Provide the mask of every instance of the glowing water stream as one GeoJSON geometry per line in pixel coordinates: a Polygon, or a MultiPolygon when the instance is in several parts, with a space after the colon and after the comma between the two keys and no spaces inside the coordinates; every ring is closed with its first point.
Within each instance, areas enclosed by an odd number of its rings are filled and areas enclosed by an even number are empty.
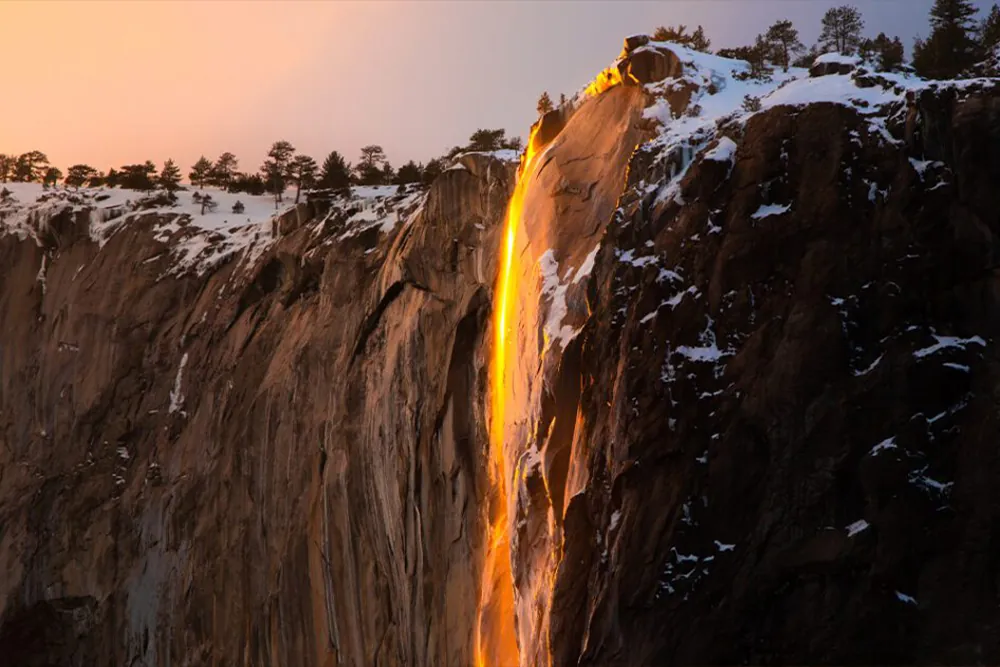
{"type": "Polygon", "coordinates": [[[494,310],[494,335],[490,416],[490,461],[489,472],[492,491],[490,521],[486,559],[481,584],[481,596],[478,608],[475,649],[477,667],[496,667],[520,664],[514,624],[514,589],[510,565],[509,504],[508,483],[511,473],[504,454],[506,409],[508,382],[508,358],[513,351],[509,349],[508,328],[512,304],[518,293],[518,268],[516,264],[515,241],[523,210],[524,195],[534,169],[537,150],[535,143],[536,130],[533,130],[519,170],[516,186],[508,206],[504,229],[501,263],[496,291],[498,304],[494,310]]]}
{"type": "MultiPolygon", "coordinates": [[[[538,463],[539,443],[533,442],[539,390],[528,376],[538,372],[538,365],[549,343],[547,339],[539,349],[521,349],[532,346],[540,319],[540,277],[537,253],[518,254],[518,240],[527,241],[524,216],[525,196],[537,173],[540,154],[538,131],[540,123],[533,127],[505,218],[493,317],[494,336],[490,394],[490,485],[488,533],[475,630],[475,662],[478,667],[517,667],[523,660],[535,667],[547,667],[551,662],[548,640],[549,612],[557,567],[561,558],[561,539],[553,512],[527,506],[531,501],[522,498],[521,519],[524,526],[534,525],[537,530],[527,544],[521,546],[512,531],[519,495],[525,492],[525,471],[538,463]],[[522,551],[515,564],[512,549],[522,551]]],[[[616,68],[608,68],[585,91],[585,97],[595,97],[622,82],[616,68]]],[[[532,235],[545,235],[544,230],[534,229],[532,235]]],[[[546,239],[531,237],[537,245],[546,239]]]]}

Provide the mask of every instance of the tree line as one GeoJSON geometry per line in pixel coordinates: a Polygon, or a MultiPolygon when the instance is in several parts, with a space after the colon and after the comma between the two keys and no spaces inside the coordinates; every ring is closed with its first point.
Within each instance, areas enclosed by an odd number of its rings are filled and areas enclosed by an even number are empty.
{"type": "MultiPolygon", "coordinates": [[[[225,152],[213,161],[202,155],[190,168],[187,179],[194,188],[213,186],[230,192],[257,195],[272,194],[279,203],[288,187],[296,188],[295,201],[299,201],[302,191],[317,188],[338,190],[354,185],[404,185],[412,183],[431,183],[456,155],[466,152],[511,149],[519,152],[523,148],[521,137],[508,137],[504,129],[479,129],[472,134],[466,144],[452,148],[443,156],[429,160],[426,164],[408,161],[397,169],[392,167],[383,148],[375,144],[363,146],[356,164],[352,166],[339,151],[332,151],[320,166],[312,157],[297,152],[293,145],[285,140],[274,141],[259,171],[252,173],[240,171],[238,158],[232,152],[225,152]]],[[[47,187],[61,180],[68,187],[118,187],[142,191],[162,189],[172,194],[181,188],[182,171],[172,159],[165,160],[160,171],[152,161],[113,168],[102,172],[87,164],[71,165],[64,176],[61,170],[51,166],[46,155],[38,150],[17,156],[0,154],[0,182],[40,182],[47,187]]]]}
{"type": "MultiPolygon", "coordinates": [[[[299,152],[285,139],[273,143],[262,166],[255,172],[240,171],[236,155],[226,151],[213,161],[202,155],[191,168],[187,178],[194,187],[212,186],[253,195],[273,194],[279,202],[288,186],[296,187],[296,202],[304,188],[342,189],[352,185],[400,185],[432,182],[455,156],[466,151],[489,151],[506,148],[521,151],[521,137],[507,137],[504,129],[479,129],[471,135],[467,143],[425,163],[408,162],[394,170],[381,146],[373,143],[362,148],[357,163],[353,166],[338,151],[332,151],[320,165],[312,158],[299,152]]],[[[899,38],[880,33],[872,39],[863,36],[865,23],[858,8],[846,5],[829,9],[822,18],[819,41],[807,49],[791,20],[777,20],[749,46],[719,49],[716,54],[750,62],[749,77],[762,78],[770,75],[771,67],[809,66],[817,56],[829,52],[857,55],[880,71],[893,71],[905,66],[904,46],[899,38]]],[[[930,36],[915,39],[911,68],[926,79],[955,78],[974,74],[976,65],[991,57],[1000,60],[1000,7],[995,3],[981,22],[972,0],[936,0],[930,11],[930,36]]],[[[46,154],[36,150],[19,155],[0,154],[0,182],[42,182],[47,188],[61,180],[68,186],[114,186],[145,191],[160,188],[172,193],[181,187],[181,170],[173,160],[167,159],[160,170],[151,160],[101,172],[86,164],[71,165],[65,173],[50,164],[46,154]]],[[[702,52],[710,52],[711,42],[701,25],[690,33],[686,25],[657,27],[652,36],[655,41],[673,41],[702,52]]],[[[556,107],[547,91],[538,99],[537,110],[541,116],[556,107]]],[[[559,105],[566,104],[566,95],[560,95],[559,105]]]]}
{"type": "MultiPolygon", "coordinates": [[[[899,37],[880,33],[873,38],[863,36],[865,24],[862,14],[855,6],[845,5],[829,9],[822,18],[820,35],[817,43],[807,48],[800,39],[798,31],[791,20],[777,20],[750,45],[717,50],[717,55],[748,61],[751,66],[751,77],[767,76],[772,64],[787,70],[789,66],[808,67],[821,54],[831,52],[857,56],[881,71],[899,70],[905,63],[905,49],[899,37]]],[[[1000,6],[995,4],[981,21],[977,21],[978,10],[970,0],[936,0],[929,13],[930,34],[926,39],[918,38],[914,41],[912,67],[917,74],[928,79],[957,78],[973,74],[972,67],[995,54],[1000,43],[1000,6]]],[[[710,52],[711,42],[701,25],[690,33],[686,25],[657,27],[652,36],[655,41],[672,41],[702,52],[710,52]]]]}

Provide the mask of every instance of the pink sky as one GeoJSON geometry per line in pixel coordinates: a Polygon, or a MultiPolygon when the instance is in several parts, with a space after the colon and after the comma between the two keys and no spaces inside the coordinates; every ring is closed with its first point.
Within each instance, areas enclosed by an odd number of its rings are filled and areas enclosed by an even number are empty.
{"type": "MultiPolygon", "coordinates": [[[[676,0],[668,2],[563,2],[552,0],[353,2],[338,0],[303,2],[227,1],[0,1],[0,41],[5,56],[0,109],[0,153],[43,150],[58,167],[84,161],[102,170],[126,163],[174,158],[185,171],[202,152],[211,158],[226,150],[236,153],[242,170],[255,171],[272,141],[286,139],[318,160],[336,148],[354,162],[362,144],[381,143],[395,166],[409,159],[424,161],[462,142],[478,127],[501,127],[523,136],[535,118],[534,104],[541,91],[573,93],[617,56],[623,36],[665,24],[703,24],[715,47],[748,43],[778,17],[794,19],[808,44],[817,38],[821,13],[840,2],[821,0],[676,0]]],[[[899,34],[909,46],[915,33],[926,34],[928,0],[854,0],[869,22],[866,32],[899,34]]]]}

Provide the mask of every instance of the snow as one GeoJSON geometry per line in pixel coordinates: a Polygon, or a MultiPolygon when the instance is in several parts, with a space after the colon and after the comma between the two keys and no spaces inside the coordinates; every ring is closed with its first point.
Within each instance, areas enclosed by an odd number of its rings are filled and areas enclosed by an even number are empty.
{"type": "Polygon", "coordinates": [[[897,590],[895,593],[896,598],[900,601],[908,604],[916,606],[918,601],[914,598],[897,590]]]}
{"type": "Polygon", "coordinates": [[[737,144],[729,137],[723,136],[715,147],[706,152],[703,159],[710,161],[726,162],[733,163],[737,150],[737,144]]]}
{"type": "Polygon", "coordinates": [[[880,452],[892,449],[896,449],[897,445],[895,441],[895,437],[891,437],[882,441],[873,447],[869,454],[872,456],[877,456],[880,452]]]}
{"type": "Polygon", "coordinates": [[[835,52],[830,52],[821,55],[814,60],[814,64],[824,64],[828,63],[833,64],[839,64],[856,66],[861,63],[861,59],[856,56],[850,56],[835,52]]]}
{"type": "Polygon", "coordinates": [[[185,398],[182,392],[182,380],[183,372],[188,360],[188,354],[184,353],[180,361],[175,379],[174,386],[170,393],[170,401],[168,413],[174,413],[180,410],[184,403],[185,398]]]}
{"type": "Polygon", "coordinates": [[[725,552],[734,551],[736,544],[726,544],[721,542],[717,540],[714,540],[714,543],[717,549],[721,552],[725,552]]]}
{"type": "Polygon", "coordinates": [[[892,90],[888,90],[875,86],[868,88],[859,88],[851,75],[830,75],[822,77],[800,79],[775,91],[762,100],[761,111],[780,106],[800,106],[818,103],[833,103],[854,108],[863,113],[872,113],[878,107],[898,100],[899,96],[892,90]]]}
{"type": "Polygon", "coordinates": [[[560,282],[558,271],[559,266],[552,249],[548,249],[539,259],[539,267],[543,281],[541,293],[550,297],[550,304],[544,328],[545,333],[550,341],[560,343],[563,349],[576,334],[577,330],[570,326],[562,323],[568,312],[566,297],[569,284],[560,282]]]}
{"type": "Polygon", "coordinates": [[[969,338],[961,338],[949,336],[944,336],[932,335],[936,342],[935,344],[921,349],[914,352],[913,356],[919,359],[949,348],[955,348],[965,350],[968,345],[973,344],[985,347],[987,342],[982,338],[978,336],[973,336],[969,338]]]}
{"type": "Polygon", "coordinates": [[[762,205],[751,217],[757,220],[786,213],[790,210],[791,206],[790,204],[784,205],[770,204],[768,205],[762,205]]]}
{"type": "Polygon", "coordinates": [[[853,537],[869,528],[869,524],[866,520],[862,519],[849,524],[846,528],[849,537],[853,537]]]}
{"type": "Polygon", "coordinates": [[[592,272],[597,253],[600,247],[598,243],[586,257],[584,261],[577,270],[572,280],[574,284],[586,277],[592,272]]]}
{"type": "MultiPolygon", "coordinates": [[[[16,234],[20,239],[35,238],[50,219],[67,210],[77,213],[86,211],[89,236],[101,248],[125,225],[140,218],[152,219],[154,238],[166,245],[163,257],[169,259],[161,276],[189,273],[203,274],[235,254],[242,254],[241,263],[249,267],[276,241],[272,229],[272,220],[294,209],[294,188],[285,193],[283,203],[276,206],[272,195],[256,196],[207,187],[177,191],[174,204],[158,204],[152,199],[164,196],[162,191],[149,193],[115,188],[55,188],[47,190],[37,183],[0,183],[0,191],[6,188],[12,197],[0,202],[0,234],[16,234]],[[217,204],[216,209],[202,211],[202,205],[193,199],[196,192],[209,195],[217,204]],[[236,201],[243,203],[244,211],[239,214],[231,212],[236,201]]],[[[342,239],[375,226],[387,234],[416,209],[422,200],[422,190],[411,185],[401,190],[396,186],[357,186],[335,201],[330,216],[347,210],[342,239]]],[[[159,261],[162,255],[156,255],[146,261],[159,261]]],[[[324,225],[316,224],[317,231],[322,231],[324,225]]]]}
{"type": "Polygon", "coordinates": [[[855,377],[860,377],[866,375],[875,369],[879,365],[885,355],[883,354],[873,361],[869,366],[862,370],[858,370],[853,373],[855,377]]]}

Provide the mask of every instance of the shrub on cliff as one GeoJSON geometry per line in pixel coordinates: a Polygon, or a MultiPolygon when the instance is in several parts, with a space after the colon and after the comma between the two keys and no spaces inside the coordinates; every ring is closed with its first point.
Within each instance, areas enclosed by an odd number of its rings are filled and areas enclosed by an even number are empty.
{"type": "Polygon", "coordinates": [[[703,28],[700,24],[694,33],[687,33],[687,25],[679,25],[677,26],[660,26],[656,28],[652,36],[653,41],[661,41],[674,42],[690,48],[694,50],[708,53],[710,52],[711,42],[706,36],[703,28]]]}

